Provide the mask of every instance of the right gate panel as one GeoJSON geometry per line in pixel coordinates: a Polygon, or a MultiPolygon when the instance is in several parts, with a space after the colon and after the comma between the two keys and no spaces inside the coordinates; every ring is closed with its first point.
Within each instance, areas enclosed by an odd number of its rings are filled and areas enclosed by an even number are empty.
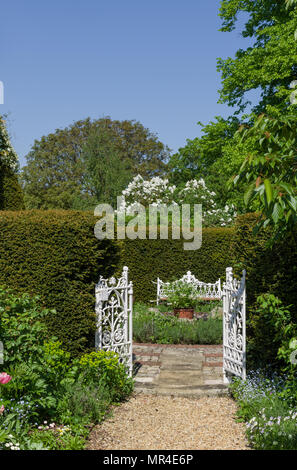
{"type": "Polygon", "coordinates": [[[246,290],[245,281],[246,273],[244,270],[241,281],[233,278],[233,272],[232,268],[227,268],[226,273],[226,281],[223,286],[223,362],[224,382],[229,383],[233,375],[246,379],[246,290]]]}

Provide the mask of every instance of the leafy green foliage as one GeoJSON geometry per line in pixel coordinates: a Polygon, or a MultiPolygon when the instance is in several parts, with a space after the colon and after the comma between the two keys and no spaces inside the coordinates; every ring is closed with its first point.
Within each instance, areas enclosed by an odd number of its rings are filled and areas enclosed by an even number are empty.
{"type": "MultiPolygon", "coordinates": [[[[245,268],[247,272],[247,306],[253,306],[258,296],[264,293],[270,293],[280,298],[285,305],[297,305],[296,289],[297,261],[296,238],[295,234],[290,234],[283,240],[278,242],[272,247],[267,243],[272,237],[272,230],[268,227],[254,235],[254,228],[259,217],[258,213],[250,213],[238,217],[236,222],[235,231],[231,249],[234,261],[233,265],[236,269],[238,276],[245,268]]],[[[297,319],[297,312],[292,308],[295,320],[297,319]]]]}
{"type": "Polygon", "coordinates": [[[255,2],[248,0],[222,0],[220,14],[223,22],[222,31],[229,31],[234,30],[239,14],[244,12],[247,19],[241,33],[243,37],[249,37],[254,39],[254,44],[245,50],[239,49],[236,53],[235,58],[218,59],[218,69],[221,73],[222,79],[222,88],[220,92],[220,101],[237,107],[238,112],[243,111],[250,102],[244,97],[251,90],[261,90],[261,99],[254,109],[257,113],[264,111],[267,105],[271,105],[284,109],[283,97],[285,93],[288,98],[288,90],[290,83],[296,76],[296,59],[295,55],[296,45],[294,36],[297,22],[297,12],[291,4],[287,10],[285,2],[270,0],[263,0],[255,2]]]}
{"type": "MultiPolygon", "coordinates": [[[[242,196],[242,192],[248,184],[246,183],[236,187],[228,187],[228,181],[237,174],[245,158],[254,147],[255,138],[250,137],[243,143],[237,132],[240,126],[240,121],[235,117],[231,117],[224,119],[220,117],[216,117],[216,121],[211,122],[203,127],[203,135],[192,140],[187,140],[187,145],[183,148],[179,149],[179,152],[171,157],[169,166],[172,170],[171,177],[172,181],[180,186],[190,178],[196,178],[203,177],[208,188],[215,193],[214,199],[218,207],[224,208],[227,205],[235,205],[237,211],[241,213],[246,211],[242,196]]],[[[205,207],[208,201],[203,201],[203,207],[205,207]]]]}
{"type": "Polygon", "coordinates": [[[21,187],[19,183],[17,174],[10,168],[0,163],[0,210],[20,210],[24,209],[24,202],[23,193],[21,187]]]}
{"type": "Polygon", "coordinates": [[[9,372],[11,380],[4,385],[0,384],[0,449],[35,449],[83,449],[90,424],[98,424],[107,415],[110,405],[125,399],[132,392],[133,384],[116,354],[102,351],[85,355],[80,359],[72,359],[69,353],[61,348],[61,343],[52,338],[47,339],[47,330],[44,321],[49,311],[38,307],[38,298],[31,298],[27,295],[17,296],[0,289],[0,337],[4,345],[4,370],[9,372]],[[17,342],[20,337],[21,343],[17,342]]]}
{"type": "Polygon", "coordinates": [[[116,208],[117,199],[130,180],[132,174],[131,161],[127,160],[123,160],[117,144],[110,135],[110,131],[106,130],[101,131],[99,130],[95,133],[90,135],[82,151],[82,158],[85,164],[87,172],[86,180],[91,193],[94,197],[95,202],[110,204],[116,208]]]}
{"type": "Polygon", "coordinates": [[[26,294],[18,296],[0,286],[0,338],[4,345],[4,359],[6,366],[17,363],[28,362],[29,358],[34,359],[43,353],[42,345],[47,336],[47,329],[44,323],[44,318],[50,314],[57,314],[52,310],[42,309],[38,304],[38,298],[32,298],[26,294]]]}
{"type": "Polygon", "coordinates": [[[257,298],[256,308],[249,317],[249,349],[253,355],[258,357],[264,365],[270,364],[279,368],[281,367],[283,371],[289,371],[293,372],[296,367],[290,363],[290,355],[293,351],[290,347],[291,340],[296,338],[297,334],[297,329],[296,325],[293,321],[289,308],[284,307],[280,299],[271,294],[265,294],[257,298]]]}
{"type": "Polygon", "coordinates": [[[253,150],[244,161],[234,182],[241,180],[249,183],[249,188],[245,195],[245,199],[247,206],[251,201],[256,200],[262,213],[257,229],[271,225],[275,228],[276,237],[282,236],[296,227],[297,217],[297,155],[296,151],[297,139],[297,120],[295,115],[276,118],[261,115],[255,122],[254,126],[243,130],[242,140],[256,137],[257,142],[253,150]]]}
{"type": "Polygon", "coordinates": [[[198,123],[202,128],[203,135],[192,140],[188,139],[185,147],[179,149],[178,153],[174,154],[169,161],[169,167],[171,171],[170,177],[175,184],[184,183],[192,179],[197,179],[197,177],[207,177],[209,170],[213,163],[220,159],[224,144],[232,138],[239,126],[239,122],[237,118],[233,117],[226,119],[216,115],[215,120],[205,125],[199,122],[198,123]]]}
{"type": "Polygon", "coordinates": [[[22,171],[22,177],[25,195],[25,203],[27,208],[54,209],[89,209],[96,204],[96,196],[102,196],[102,191],[99,187],[100,171],[103,171],[107,178],[103,195],[107,190],[106,186],[111,178],[111,166],[116,160],[117,169],[122,171],[123,167],[132,168],[135,175],[139,173],[149,177],[164,172],[169,150],[158,140],[156,136],[138,122],[134,121],[116,121],[107,117],[96,120],[89,119],[78,121],[64,129],[59,129],[35,142],[30,152],[27,156],[27,164],[22,171]],[[87,145],[85,156],[87,161],[83,157],[83,148],[87,145]],[[103,137],[94,141],[94,135],[100,135],[103,137]],[[105,165],[110,156],[111,160],[106,169],[105,165]],[[99,164],[104,158],[103,169],[99,164]],[[89,176],[87,169],[92,172],[89,176]],[[87,144],[90,137],[91,141],[87,144]]]}
{"type": "Polygon", "coordinates": [[[10,169],[14,172],[16,172],[18,168],[18,158],[16,153],[11,144],[7,130],[4,118],[0,114],[0,167],[2,165],[10,169]]]}
{"type": "Polygon", "coordinates": [[[164,293],[167,297],[168,303],[172,305],[173,308],[194,308],[197,292],[196,288],[191,284],[179,280],[171,282],[168,286],[164,286],[164,293]]]}
{"type": "Polygon", "coordinates": [[[132,390],[132,382],[127,377],[127,372],[124,364],[119,364],[118,355],[110,351],[96,351],[98,352],[93,352],[83,355],[79,360],[79,366],[83,371],[84,379],[87,383],[91,382],[96,383],[104,383],[108,390],[111,400],[119,400],[119,394],[122,398],[129,395],[132,390]]]}

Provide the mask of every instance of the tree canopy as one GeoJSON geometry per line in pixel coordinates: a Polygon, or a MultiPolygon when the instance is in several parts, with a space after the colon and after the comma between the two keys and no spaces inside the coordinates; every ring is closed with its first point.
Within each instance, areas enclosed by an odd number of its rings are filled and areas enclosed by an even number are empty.
{"type": "Polygon", "coordinates": [[[281,108],[285,107],[284,97],[287,97],[287,105],[289,98],[289,84],[295,79],[297,74],[296,45],[294,36],[297,26],[297,11],[295,7],[295,1],[283,2],[276,0],[223,0],[221,3],[220,14],[222,21],[221,31],[232,31],[235,27],[240,14],[244,13],[247,18],[241,33],[242,37],[248,37],[255,41],[253,45],[237,51],[234,58],[218,59],[218,70],[221,74],[222,80],[222,87],[220,91],[220,101],[234,107],[236,114],[244,111],[249,103],[248,92],[252,90],[258,90],[261,94],[260,100],[252,109],[259,114],[264,111],[267,105],[275,106],[281,108]]]}
{"type": "Polygon", "coordinates": [[[74,123],[64,129],[59,129],[54,132],[35,141],[33,146],[27,157],[27,163],[22,172],[22,178],[25,194],[26,207],[48,209],[54,208],[71,209],[87,207],[94,204],[95,190],[90,183],[97,175],[89,175],[88,170],[95,167],[89,165],[83,157],[83,149],[90,137],[94,140],[94,135],[104,135],[105,158],[109,149],[112,160],[116,151],[117,158],[121,160],[122,164],[118,164],[118,168],[130,168],[133,175],[139,174],[148,177],[164,173],[169,153],[169,149],[152,133],[139,122],[126,120],[122,121],[113,120],[107,116],[97,120],[85,119],[74,123]]]}

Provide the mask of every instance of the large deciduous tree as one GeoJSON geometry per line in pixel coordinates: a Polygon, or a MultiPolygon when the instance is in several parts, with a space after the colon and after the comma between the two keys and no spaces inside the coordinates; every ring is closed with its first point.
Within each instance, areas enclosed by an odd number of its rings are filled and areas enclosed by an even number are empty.
{"type": "Polygon", "coordinates": [[[218,59],[218,69],[221,73],[222,79],[222,87],[220,91],[220,101],[235,107],[237,113],[242,112],[249,103],[248,98],[248,91],[257,90],[261,93],[260,101],[252,109],[258,113],[265,111],[267,104],[282,109],[287,106],[284,97],[288,97],[289,84],[297,77],[296,43],[294,36],[297,26],[297,17],[296,2],[289,0],[289,2],[278,0],[221,0],[220,15],[223,21],[222,31],[231,31],[235,28],[239,14],[244,13],[247,18],[245,25],[241,32],[241,36],[252,39],[253,45],[244,49],[239,49],[236,53],[235,58],[218,59]]]}
{"type": "MultiPolygon", "coordinates": [[[[27,157],[27,165],[23,168],[22,177],[24,187],[26,207],[47,209],[56,208],[68,209],[75,208],[87,208],[97,203],[98,185],[94,186],[94,181],[100,179],[99,161],[107,163],[109,151],[110,159],[119,170],[130,168],[133,175],[138,174],[148,177],[164,173],[170,150],[152,133],[139,122],[126,120],[120,121],[106,117],[96,120],[86,119],[75,123],[64,129],[59,129],[35,142],[27,157]],[[94,165],[94,150],[96,146],[94,140],[96,135],[105,149],[98,150],[98,162],[94,165]],[[88,153],[90,158],[90,144],[87,139],[92,139],[92,163],[83,156],[83,150],[88,144],[88,153]],[[98,175],[88,173],[93,170],[98,171],[98,175]],[[115,155],[121,162],[115,163],[115,155]],[[101,158],[104,152],[105,158],[101,158]]],[[[109,164],[109,169],[113,165],[109,164]]]]}

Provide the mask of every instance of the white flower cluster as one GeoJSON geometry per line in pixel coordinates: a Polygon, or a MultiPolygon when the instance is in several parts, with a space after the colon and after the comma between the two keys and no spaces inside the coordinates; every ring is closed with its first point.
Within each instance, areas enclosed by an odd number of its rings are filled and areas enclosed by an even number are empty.
{"type": "MultiPolygon", "coordinates": [[[[15,442],[9,442],[5,443],[6,450],[20,450],[20,444],[17,442],[13,443],[15,442]]],[[[10,434],[9,436],[8,434],[8,438],[9,438],[13,440],[14,440],[14,436],[10,434]]]]}
{"type": "Polygon", "coordinates": [[[11,168],[14,171],[16,171],[18,167],[18,159],[17,155],[10,142],[10,141],[5,124],[5,122],[0,118],[0,164],[2,163],[7,166],[11,168]]]}
{"type": "Polygon", "coordinates": [[[133,215],[139,203],[146,207],[150,205],[155,206],[162,205],[202,204],[203,216],[203,226],[226,226],[231,224],[236,214],[234,206],[227,206],[223,209],[218,207],[215,201],[216,193],[208,189],[205,182],[202,178],[198,180],[189,180],[181,189],[177,189],[175,185],[170,185],[168,179],[163,179],[159,177],[155,177],[148,181],[144,180],[142,176],[137,175],[122,193],[122,202],[118,212],[122,212],[125,210],[127,215],[133,215]]]}
{"type": "MultiPolygon", "coordinates": [[[[287,416],[271,416],[271,410],[265,410],[265,408],[260,412],[258,417],[253,417],[246,425],[246,426],[251,442],[256,442],[261,436],[261,440],[272,441],[272,448],[281,449],[288,439],[292,440],[293,437],[291,433],[296,427],[297,413],[295,410],[289,410],[287,416]]],[[[262,443],[262,447],[264,447],[265,443],[262,443]]]]}
{"type": "Polygon", "coordinates": [[[173,196],[176,190],[175,185],[170,185],[168,179],[163,179],[159,177],[154,177],[148,181],[143,179],[142,175],[137,175],[122,193],[122,203],[119,210],[125,210],[127,215],[132,214],[134,209],[137,209],[137,205],[141,204],[146,207],[150,205],[171,204],[173,201],[173,196]]]}

